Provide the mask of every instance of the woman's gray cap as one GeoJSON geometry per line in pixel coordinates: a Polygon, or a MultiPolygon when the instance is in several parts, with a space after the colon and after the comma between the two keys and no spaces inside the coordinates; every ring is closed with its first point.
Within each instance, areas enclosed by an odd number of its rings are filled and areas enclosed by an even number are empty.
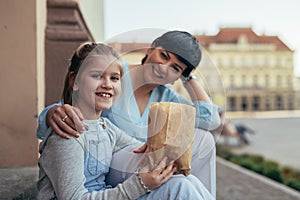
{"type": "Polygon", "coordinates": [[[192,68],[193,69],[197,67],[200,62],[201,58],[201,55],[200,46],[197,40],[194,36],[187,32],[181,31],[171,31],[164,33],[164,34],[153,41],[151,46],[154,47],[162,47],[162,48],[179,56],[184,59],[187,63],[188,64],[188,68],[192,68]]]}

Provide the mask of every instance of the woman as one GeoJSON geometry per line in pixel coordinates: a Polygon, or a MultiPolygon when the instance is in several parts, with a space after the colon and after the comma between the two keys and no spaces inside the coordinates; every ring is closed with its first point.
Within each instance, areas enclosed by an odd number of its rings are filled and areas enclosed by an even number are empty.
{"type": "Polygon", "coordinates": [[[77,49],[72,58],[70,67],[66,76],[63,97],[64,102],[74,106],[79,109],[85,119],[83,123],[87,129],[78,138],[72,137],[67,140],[55,134],[52,128],[48,129],[40,149],[39,165],[40,169],[38,185],[38,199],[130,199],[212,199],[212,197],[199,181],[191,175],[190,177],[179,176],[171,178],[176,169],[172,160],[167,166],[166,158],[161,161],[153,171],[149,171],[147,165],[135,173],[123,183],[113,188],[105,182],[105,176],[108,172],[112,154],[127,146],[140,143],[120,130],[107,119],[100,117],[102,111],[110,108],[117,97],[121,90],[121,84],[122,68],[118,59],[118,55],[112,48],[105,45],[92,43],[93,44],[83,44],[77,49]]]}
{"type": "MultiPolygon", "coordinates": [[[[151,102],[177,102],[191,104],[190,102],[177,94],[164,84],[172,83],[181,77],[185,87],[194,103],[192,104],[196,109],[196,117],[194,145],[192,161],[192,169],[191,173],[201,180],[211,193],[215,196],[215,156],[214,139],[208,131],[217,128],[220,124],[220,120],[218,112],[218,107],[212,103],[210,99],[197,80],[191,73],[198,65],[201,59],[201,53],[199,45],[195,37],[186,32],[180,31],[169,31],[153,41],[150,49],[142,60],[142,65],[130,65],[124,64],[125,75],[124,76],[124,91],[111,109],[102,113],[102,115],[107,117],[116,125],[130,135],[142,141],[146,141],[148,121],[148,110],[151,102]]],[[[45,109],[41,114],[39,118],[39,127],[37,133],[38,137],[42,138],[43,129],[46,129],[48,124],[60,135],[67,138],[71,135],[77,136],[85,128],[80,122],[83,118],[79,110],[67,105],[60,106],[56,104],[45,109]],[[74,127],[74,121],[81,125],[74,127]],[[66,120],[61,119],[67,116],[66,120]]],[[[114,165],[119,171],[124,170],[130,171],[132,170],[123,168],[123,153],[115,154],[113,160],[114,165]]],[[[118,176],[113,176],[114,179],[118,176]]]]}

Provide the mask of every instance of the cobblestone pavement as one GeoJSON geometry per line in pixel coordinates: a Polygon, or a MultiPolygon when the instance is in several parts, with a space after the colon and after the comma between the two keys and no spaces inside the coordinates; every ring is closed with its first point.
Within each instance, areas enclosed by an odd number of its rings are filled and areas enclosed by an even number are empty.
{"type": "Polygon", "coordinates": [[[296,200],[300,199],[300,193],[287,187],[283,185],[261,176],[250,171],[228,162],[220,158],[217,158],[217,200],[296,200]]]}

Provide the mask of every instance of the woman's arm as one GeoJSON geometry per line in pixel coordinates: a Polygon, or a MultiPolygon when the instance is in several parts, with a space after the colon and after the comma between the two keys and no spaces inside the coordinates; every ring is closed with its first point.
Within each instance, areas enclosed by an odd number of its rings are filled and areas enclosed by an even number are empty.
{"type": "MultiPolygon", "coordinates": [[[[181,103],[189,105],[193,105],[196,109],[196,120],[195,127],[200,129],[209,130],[207,131],[213,130],[220,126],[221,121],[220,120],[219,112],[219,108],[217,105],[213,104],[206,93],[203,89],[204,88],[198,88],[197,92],[191,92],[190,96],[194,95],[193,99],[197,99],[192,103],[186,99],[182,96],[178,95],[173,89],[169,89],[169,91],[164,94],[164,95],[169,97],[163,99],[164,101],[168,100],[168,101],[181,103]]],[[[194,90],[191,88],[194,87],[200,84],[197,80],[192,79],[186,83],[186,87],[190,90],[194,90]]]]}
{"type": "Polygon", "coordinates": [[[40,139],[44,139],[45,135],[46,132],[49,127],[46,120],[46,116],[48,112],[51,108],[53,108],[57,106],[61,106],[61,103],[58,103],[50,105],[43,109],[38,118],[38,127],[36,133],[37,138],[40,139]]]}
{"type": "Polygon", "coordinates": [[[213,130],[219,127],[221,122],[219,114],[219,108],[215,105],[213,103],[208,95],[199,82],[196,76],[192,74],[190,74],[190,75],[187,79],[183,79],[183,84],[190,96],[192,101],[193,101],[196,108],[196,127],[199,128],[207,130],[213,130]]]}
{"type": "Polygon", "coordinates": [[[212,104],[212,102],[209,97],[208,95],[201,85],[197,79],[195,75],[191,74],[190,73],[189,77],[182,79],[183,80],[183,84],[190,96],[192,101],[201,101],[212,104]]]}

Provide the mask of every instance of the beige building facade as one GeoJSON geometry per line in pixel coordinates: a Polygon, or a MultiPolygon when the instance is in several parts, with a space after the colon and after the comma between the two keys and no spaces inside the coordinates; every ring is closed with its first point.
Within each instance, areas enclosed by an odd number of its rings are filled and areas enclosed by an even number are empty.
{"type": "Polygon", "coordinates": [[[221,28],[218,34],[212,36],[200,35],[195,36],[206,50],[212,61],[219,72],[223,85],[219,86],[224,88],[224,92],[220,95],[220,93],[213,90],[218,87],[214,81],[215,74],[211,73],[211,67],[203,66],[200,70],[208,85],[211,89],[213,94],[223,96],[223,103],[226,107],[226,111],[260,111],[283,110],[293,110],[299,108],[296,102],[296,95],[294,83],[294,67],[293,54],[295,53],[276,36],[257,35],[251,28],[221,28]]]}
{"type": "Polygon", "coordinates": [[[300,109],[300,77],[295,77],[294,80],[295,91],[296,95],[295,94],[296,98],[296,104],[295,102],[297,109],[300,109]]]}
{"type": "Polygon", "coordinates": [[[31,166],[36,164],[38,156],[38,142],[35,136],[35,132],[37,123],[37,116],[38,112],[44,105],[44,43],[46,20],[46,1],[34,0],[23,1],[15,0],[2,0],[0,3],[0,16],[1,53],[1,66],[0,81],[1,99],[0,108],[1,112],[0,117],[0,132],[1,136],[0,145],[0,167],[8,167],[31,166]]]}

